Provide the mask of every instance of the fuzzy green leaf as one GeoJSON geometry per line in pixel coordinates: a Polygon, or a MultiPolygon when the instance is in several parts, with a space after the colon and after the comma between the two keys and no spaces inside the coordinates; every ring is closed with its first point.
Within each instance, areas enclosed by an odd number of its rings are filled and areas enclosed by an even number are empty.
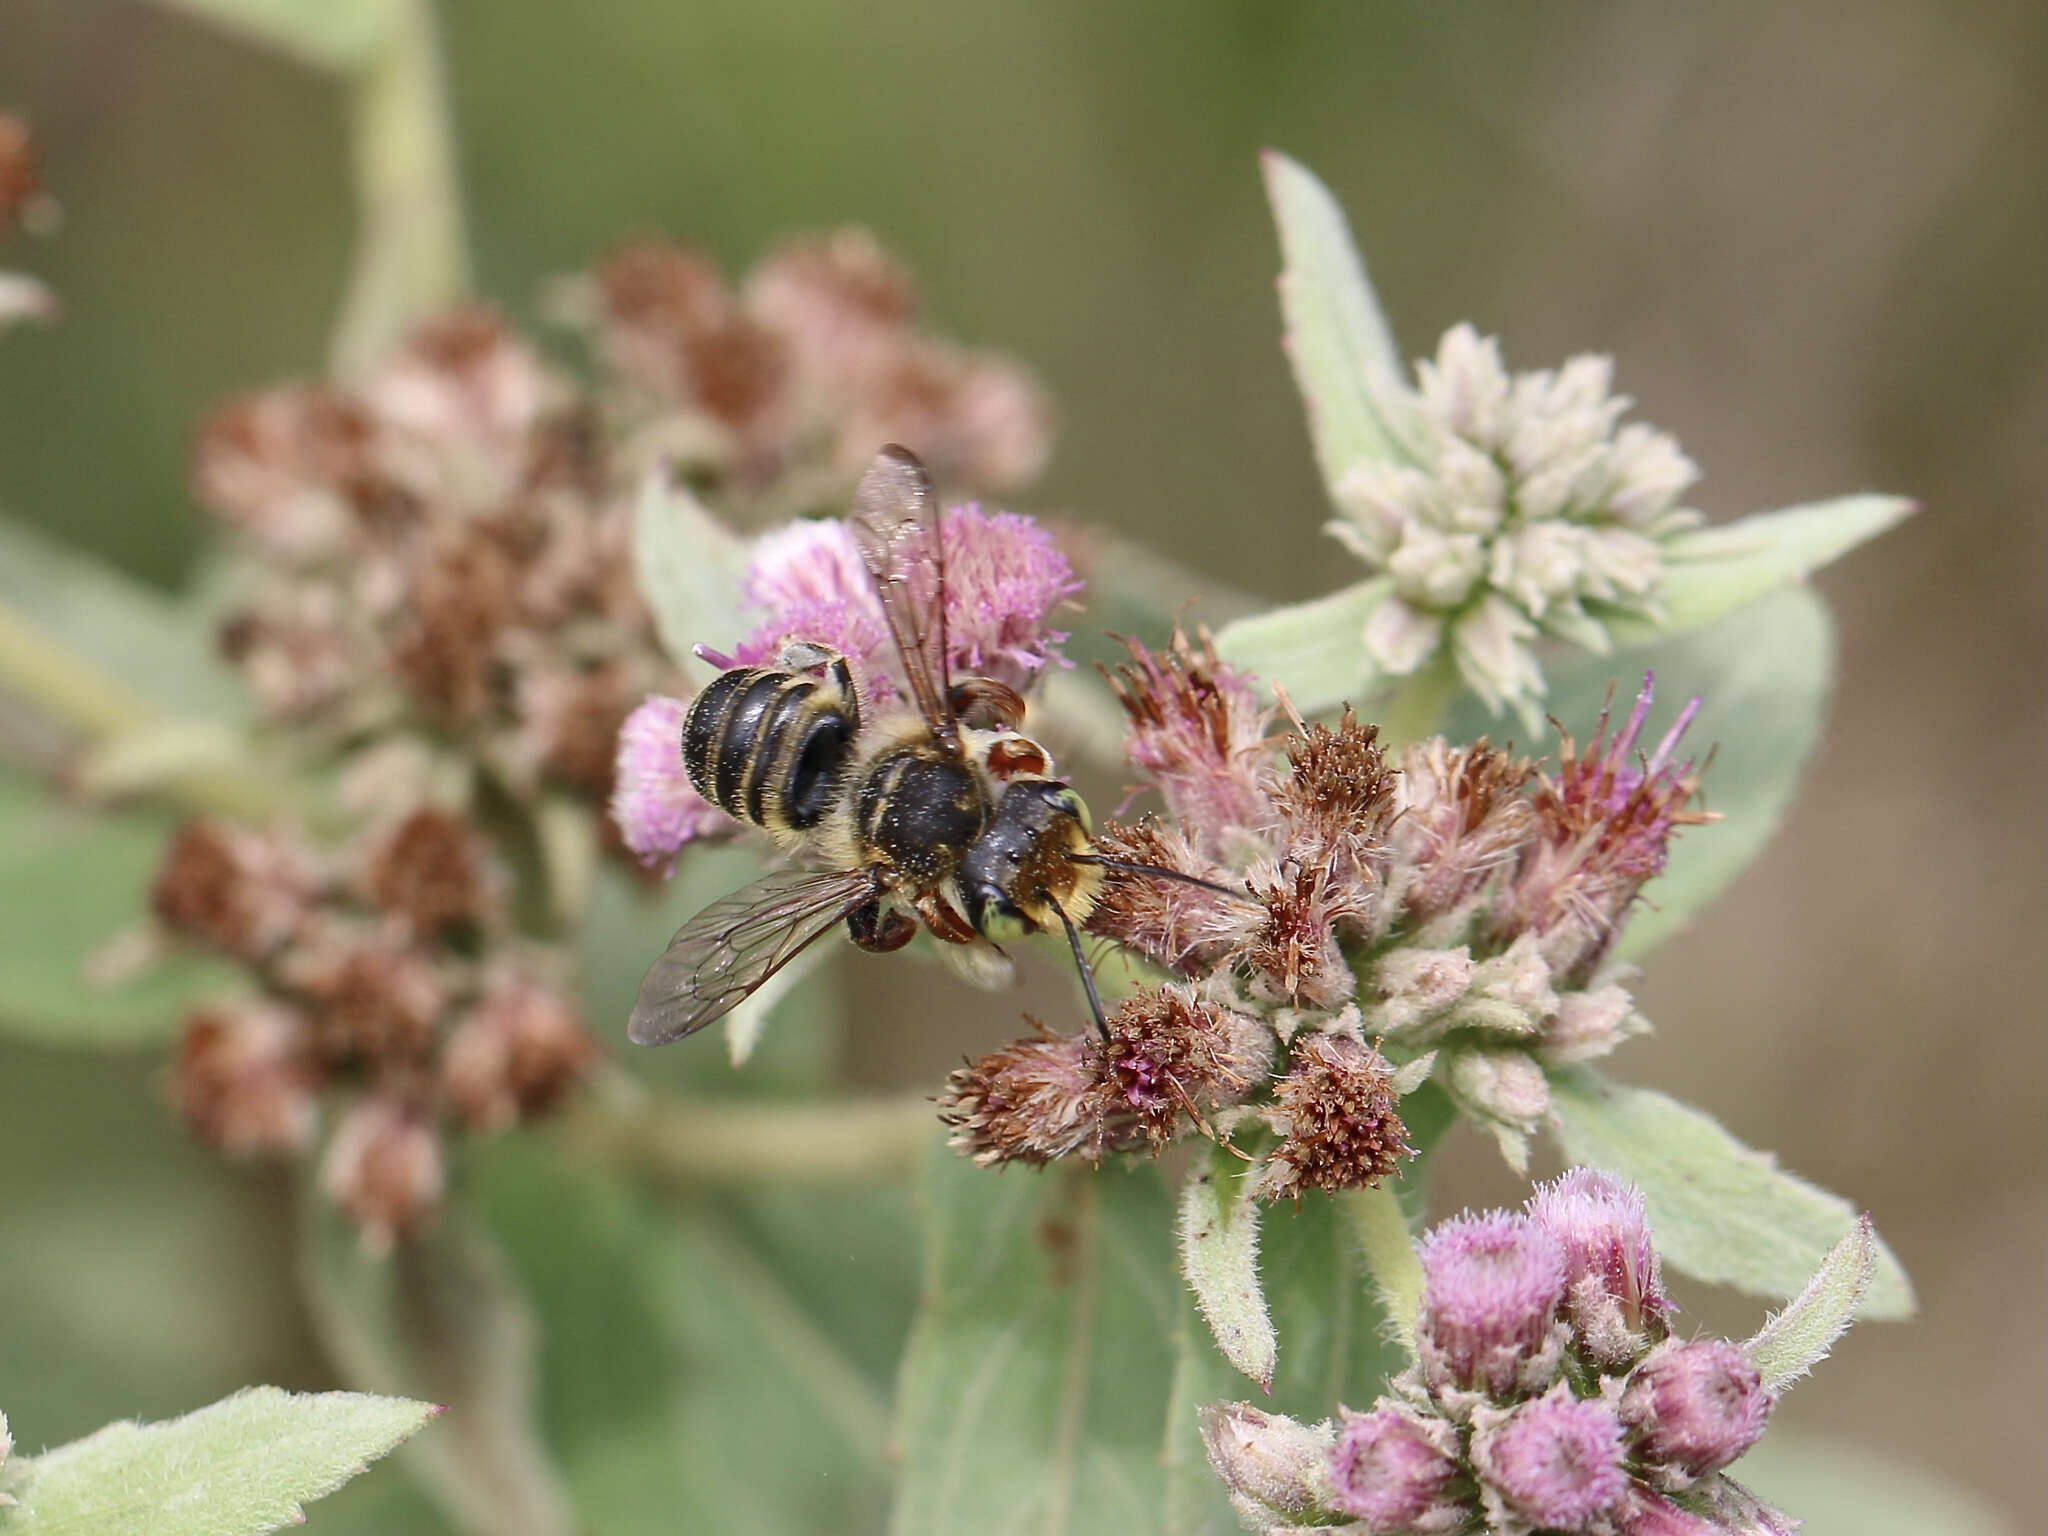
{"type": "Polygon", "coordinates": [[[219,720],[237,720],[247,715],[247,702],[239,686],[216,656],[211,613],[160,592],[16,519],[0,516],[0,604],[33,625],[41,634],[92,664],[149,708],[219,720]]]}
{"type": "Polygon", "coordinates": [[[1391,1332],[1411,1357],[1415,1352],[1415,1330],[1424,1284],[1422,1265],[1399,1200],[1392,1183],[1383,1183],[1374,1189],[1347,1191],[1335,1197],[1356,1241],[1374,1292],[1391,1332]]]}
{"type": "MultiPolygon", "coordinates": [[[[1658,1249],[1672,1266],[1694,1277],[1778,1300],[1798,1296],[1832,1249],[1857,1229],[1859,1216],[1848,1202],[1780,1169],[1772,1157],[1744,1146],[1707,1114],[1654,1091],[1616,1085],[1585,1068],[1558,1073],[1551,1079],[1553,1120],[1567,1161],[1601,1168],[1635,1182],[1642,1191],[1658,1249]]],[[[1874,1273],[1862,1309],[1871,1318],[1905,1318],[1916,1308],[1911,1284],[1895,1255],[1874,1234],[1874,1273]]]]}
{"type": "Polygon", "coordinates": [[[1266,187],[1279,235],[1283,259],[1279,288],[1286,329],[1285,345],[1305,404],[1317,459],[1332,496],[1347,472],[1362,460],[1398,456],[1399,449],[1375,405],[1371,386],[1403,379],[1402,360],[1339,205],[1314,174],[1286,156],[1269,150],[1262,158],[1266,187]]]}
{"type": "Polygon", "coordinates": [[[1795,583],[1891,527],[1916,510],[1916,503],[1900,497],[1863,494],[1790,507],[1678,535],[1663,546],[1667,569],[1662,590],[1664,622],[1653,626],[1639,619],[1618,619],[1608,624],[1610,634],[1620,643],[1639,642],[1658,632],[1673,633],[1705,625],[1737,611],[1780,588],[1795,583]]]}
{"type": "Polygon", "coordinates": [[[895,1441],[901,1460],[893,1536],[1011,1536],[1130,1536],[1162,1529],[1161,1413],[1173,1370],[1172,1331],[1185,1295],[1172,1258],[1170,1204],[1154,1166],[990,1172],[935,1141],[922,1178],[926,1249],[924,1295],[901,1371],[895,1441]]]}
{"type": "Polygon", "coordinates": [[[389,30],[394,9],[393,0],[158,0],[159,4],[226,29],[259,46],[268,47],[315,68],[341,72],[362,64],[389,30]]]}
{"type": "Polygon", "coordinates": [[[1744,1345],[1744,1353],[1762,1373],[1766,1389],[1776,1393],[1809,1372],[1823,1358],[1852,1321],[1867,1292],[1875,1269],[1877,1246],[1868,1215],[1860,1217],[1854,1230],[1832,1249],[1799,1295],[1744,1345]]]}
{"type": "Polygon", "coordinates": [[[344,1392],[304,1395],[259,1386],[172,1421],[149,1425],[123,1421],[37,1457],[8,1462],[0,1487],[15,1498],[14,1508],[0,1507],[0,1531],[7,1536],[254,1536],[304,1522],[300,1504],[332,1492],[423,1427],[437,1410],[427,1403],[344,1392]]]}
{"type": "Polygon", "coordinates": [[[0,923],[0,1032],[49,1044],[103,1047],[166,1040],[177,1030],[188,1007],[234,986],[240,973],[224,963],[182,951],[156,958],[134,975],[98,976],[123,932],[138,923],[169,826],[168,818],[148,811],[90,812],[64,806],[27,778],[0,770],[0,887],[35,894],[35,899],[10,902],[6,923],[0,923]]]}
{"type": "Polygon", "coordinates": [[[1311,716],[1347,703],[1359,704],[1380,679],[1362,641],[1366,622],[1391,590],[1391,578],[1374,577],[1313,600],[1273,609],[1229,624],[1215,637],[1219,655],[1225,660],[1254,674],[1267,688],[1282,687],[1300,711],[1311,716]]]}
{"type": "MultiPolygon", "coordinates": [[[[1685,753],[1712,760],[1702,775],[1703,804],[1722,820],[1683,829],[1673,838],[1667,868],[1648,884],[1616,947],[1617,958],[1636,959],[1684,926],[1764,851],[1784,814],[1820,733],[1833,667],[1833,630],[1824,606],[1809,589],[1779,591],[1706,627],[1622,648],[1606,658],[1574,653],[1550,662],[1548,710],[1583,743],[1595,725],[1610,684],[1618,714],[1624,714],[1646,671],[1655,673],[1657,704],[1644,733],[1650,746],[1694,694],[1703,697],[1703,706],[1684,743],[1685,753]]],[[[1445,729],[1453,740],[1470,740],[1497,727],[1475,700],[1461,699],[1445,729]]]]}
{"type": "Polygon", "coordinates": [[[1260,1285],[1258,1267],[1259,1199],[1251,1188],[1250,1167],[1218,1146],[1195,1155],[1180,1197],[1177,1228],[1182,1270],[1218,1347],[1234,1367],[1270,1392],[1278,1343],[1260,1285]]]}
{"type": "Polygon", "coordinates": [[[411,1452],[416,1470],[458,1527],[477,1536],[565,1536],[575,1527],[566,1494],[535,1420],[535,1323],[529,1305],[495,1244],[456,1207],[444,1211],[429,1232],[380,1256],[365,1252],[352,1225],[330,1203],[309,1191],[301,1196],[301,1277],[317,1333],[344,1377],[368,1389],[422,1396],[448,1406],[446,1422],[411,1452]]]}
{"type": "Polygon", "coordinates": [[[730,648],[752,628],[740,608],[740,596],[750,560],[745,542],[716,519],[686,486],[658,469],[647,475],[637,501],[633,533],[633,554],[639,587],[651,610],[660,638],[672,658],[693,676],[708,676],[707,665],[695,657],[694,648],[699,642],[721,650],[730,648]]]}

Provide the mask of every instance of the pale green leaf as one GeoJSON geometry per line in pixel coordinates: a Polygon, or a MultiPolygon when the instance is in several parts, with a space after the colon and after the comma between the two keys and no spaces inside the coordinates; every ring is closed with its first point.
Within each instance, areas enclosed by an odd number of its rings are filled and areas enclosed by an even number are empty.
{"type": "MultiPolygon", "coordinates": [[[[1568,1162],[1598,1167],[1634,1182],[1643,1192],[1657,1247],[1670,1265],[1699,1279],[1778,1300],[1794,1297],[1835,1246],[1857,1229],[1858,1213],[1848,1202],[1778,1168],[1774,1158],[1741,1144],[1707,1114],[1651,1090],[1614,1085],[1588,1069],[1573,1069],[1552,1077],[1552,1110],[1558,1137],[1568,1162]]],[[[1871,1319],[1909,1316],[1916,1306],[1910,1282],[1890,1248],[1875,1238],[1875,1268],[1862,1310],[1871,1319]]]]}
{"type": "Polygon", "coordinates": [[[300,1504],[331,1492],[422,1428],[437,1411],[430,1403],[344,1392],[304,1395],[259,1386],[172,1421],[150,1425],[122,1421],[44,1455],[9,1463],[1,1483],[17,1504],[0,1510],[0,1531],[9,1536],[255,1536],[304,1521],[300,1504]]]}
{"type": "Polygon", "coordinates": [[[926,1245],[923,1298],[901,1372],[894,1444],[900,1458],[894,1536],[1096,1536],[1134,1536],[1162,1529],[1165,1488],[1161,1458],[1161,1416],[1173,1368],[1172,1333],[1185,1294],[1172,1258],[1170,1205],[1154,1165],[993,1173],[935,1141],[921,1183],[926,1245]]]}
{"type": "Polygon", "coordinates": [[[1306,602],[1280,607],[1228,624],[1216,637],[1218,653],[1225,661],[1253,673],[1267,688],[1281,687],[1304,715],[1316,715],[1346,703],[1359,704],[1380,679],[1363,641],[1366,622],[1391,590],[1391,578],[1374,577],[1306,602]]]}
{"type": "Polygon", "coordinates": [[[1280,238],[1284,266],[1279,282],[1288,354],[1305,404],[1317,459],[1332,496],[1347,472],[1362,460],[1397,456],[1400,450],[1374,403],[1373,386],[1399,383],[1403,377],[1402,360],[1339,205],[1312,172],[1285,156],[1269,150],[1262,158],[1267,191],[1280,238]]]}
{"type": "Polygon", "coordinates": [[[389,30],[394,9],[393,0],[158,0],[159,4],[223,28],[259,46],[271,48],[312,67],[341,72],[362,64],[389,30]]]}
{"type": "Polygon", "coordinates": [[[1638,642],[1657,632],[1672,633],[1712,623],[1789,584],[1796,582],[1895,525],[1915,510],[1917,503],[1898,497],[1864,493],[1757,514],[1730,523],[1682,533],[1663,545],[1667,568],[1660,594],[1665,615],[1656,626],[1635,618],[1618,618],[1607,623],[1610,636],[1623,643],[1638,642]]]}
{"type": "Polygon", "coordinates": [[[0,1032],[52,1044],[100,1047],[161,1041],[176,1033],[189,1007],[236,985],[241,973],[225,963],[182,950],[160,956],[130,976],[107,961],[146,911],[147,894],[170,827],[170,818],[147,810],[89,811],[63,805],[27,778],[0,770],[0,888],[35,893],[35,899],[10,902],[6,921],[0,924],[0,1032]]]}
{"type": "Polygon", "coordinates": [[[1823,1358],[1852,1321],[1865,1296],[1875,1269],[1877,1246],[1868,1215],[1859,1218],[1856,1228],[1832,1249],[1802,1291],[1743,1346],[1746,1356],[1761,1371],[1766,1389],[1776,1393],[1807,1373],[1823,1358]]]}
{"type": "Polygon", "coordinates": [[[1415,1352],[1415,1326],[1425,1282],[1420,1259],[1393,1183],[1384,1181],[1379,1187],[1344,1192],[1335,1196],[1361,1254],[1378,1304],[1402,1348],[1412,1356],[1415,1352]]]}
{"type": "Polygon", "coordinates": [[[327,1200],[308,1190],[301,1198],[301,1277],[315,1329],[344,1378],[366,1389],[424,1397],[448,1406],[446,1421],[410,1452],[416,1470],[456,1525],[473,1536],[566,1536],[575,1526],[561,1479],[535,1422],[535,1323],[528,1303],[494,1243],[457,1208],[445,1209],[425,1234],[381,1256],[365,1251],[353,1226],[327,1200]]]}
{"type": "MultiPolygon", "coordinates": [[[[248,708],[241,688],[217,658],[211,613],[152,588],[18,520],[0,516],[0,605],[13,611],[51,641],[70,650],[128,691],[147,709],[224,720],[244,718],[248,708]]],[[[6,678],[0,674],[0,692],[6,691],[6,678]]]]}
{"type": "Polygon", "coordinates": [[[684,484],[658,469],[647,474],[637,500],[633,534],[633,557],[640,590],[651,611],[663,645],[674,660],[694,676],[708,676],[707,665],[694,656],[694,647],[701,643],[719,650],[729,649],[753,627],[739,605],[750,557],[745,542],[718,521],[684,484]]]}
{"type": "MultiPolygon", "coordinates": [[[[1618,958],[1636,959],[1685,925],[1764,851],[1788,806],[1820,733],[1832,674],[1833,630],[1825,608],[1809,589],[1782,590],[1703,628],[1619,649],[1604,659],[1573,653],[1550,662],[1548,710],[1583,744],[1597,722],[1607,689],[1613,684],[1616,713],[1624,716],[1647,670],[1655,674],[1657,702],[1640,745],[1650,748],[1692,695],[1703,698],[1702,709],[1684,741],[1682,754],[1705,759],[1702,804],[1722,819],[1682,829],[1673,837],[1667,868],[1648,883],[1616,946],[1618,958]]],[[[1445,731],[1455,740],[1470,740],[1497,726],[1475,700],[1461,698],[1445,731]]]]}
{"type": "Polygon", "coordinates": [[[1772,1504],[1802,1519],[1801,1536],[2016,1536],[2019,1528],[1976,1490],[1941,1477],[1892,1451],[1810,1436],[1776,1426],[1733,1470],[1741,1482],[1772,1504]]]}
{"type": "Polygon", "coordinates": [[[1177,1232],[1183,1274],[1220,1350],[1235,1368],[1270,1392],[1276,1361],[1277,1339],[1260,1285],[1258,1269],[1258,1234],[1260,1202],[1249,1175],[1251,1167],[1219,1146],[1195,1153],[1179,1201],[1177,1232]]]}

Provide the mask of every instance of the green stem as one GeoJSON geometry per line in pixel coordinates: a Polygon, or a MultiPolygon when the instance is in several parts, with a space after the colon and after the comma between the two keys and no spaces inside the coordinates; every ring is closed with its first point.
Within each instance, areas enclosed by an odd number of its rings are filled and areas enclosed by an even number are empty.
{"type": "Polygon", "coordinates": [[[605,1081],[560,1123],[558,1137],[572,1154],[610,1171],[633,1174],[676,1192],[692,1193],[719,1186],[823,1186],[909,1177],[932,1135],[936,1115],[929,1099],[912,1097],[785,1104],[689,1099],[651,1092],[621,1074],[605,1081]]]}
{"type": "Polygon", "coordinates": [[[332,345],[331,365],[338,378],[357,376],[381,356],[421,317],[460,298],[469,288],[469,267],[453,137],[441,67],[435,17],[430,0],[389,0],[392,14],[383,40],[347,83],[359,229],[354,269],[332,345]]]}
{"type": "Polygon", "coordinates": [[[1440,728],[1446,711],[1463,684],[1453,658],[1447,653],[1439,655],[1399,685],[1381,708],[1377,719],[1383,740],[1389,747],[1398,747],[1427,738],[1440,728]]]}

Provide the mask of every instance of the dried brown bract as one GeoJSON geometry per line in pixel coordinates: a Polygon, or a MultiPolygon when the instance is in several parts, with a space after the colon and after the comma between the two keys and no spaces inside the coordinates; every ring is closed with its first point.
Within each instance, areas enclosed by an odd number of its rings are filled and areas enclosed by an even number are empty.
{"type": "Polygon", "coordinates": [[[1259,1174],[1261,1193],[1272,1199],[1297,1198],[1303,1189],[1334,1190],[1369,1187],[1398,1170],[1401,1160],[1414,1155],[1397,1104],[1393,1070],[1377,1050],[1339,1032],[1303,1032],[1293,1044],[1289,1066],[1275,1086],[1271,1117],[1280,1134],[1280,1143],[1266,1159],[1259,1174]]]}

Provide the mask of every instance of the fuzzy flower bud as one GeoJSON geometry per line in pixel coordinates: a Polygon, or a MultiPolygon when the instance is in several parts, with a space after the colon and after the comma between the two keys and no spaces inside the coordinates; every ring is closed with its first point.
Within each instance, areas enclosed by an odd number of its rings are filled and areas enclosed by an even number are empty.
{"type": "Polygon", "coordinates": [[[1409,465],[1369,461],[1353,469],[1339,485],[1332,534],[1363,561],[1392,578],[1393,594],[1376,609],[1365,631],[1365,646],[1381,669],[1399,676],[1415,672],[1448,642],[1466,682],[1496,710],[1511,704],[1529,717],[1545,686],[1532,647],[1541,631],[1604,649],[1607,620],[1620,615],[1656,616],[1663,569],[1662,540],[1700,520],[1677,502],[1698,474],[1669,437],[1637,425],[1615,430],[1630,402],[1611,393],[1611,363],[1604,358],[1576,357],[1559,370],[1508,376],[1496,342],[1461,324],[1444,335],[1435,358],[1418,364],[1416,388],[1382,383],[1384,413],[1403,435],[1409,465]]]}
{"type": "Polygon", "coordinates": [[[1669,1305],[1662,1294],[1660,1261],[1653,1244],[1641,1195],[1632,1187],[1593,1169],[1577,1168],[1538,1188],[1528,1204],[1531,1219],[1558,1241],[1566,1256],[1568,1287],[1564,1307],[1580,1349],[1599,1367],[1609,1371],[1625,1369],[1652,1343],[1664,1336],[1669,1305]]]}
{"type": "Polygon", "coordinates": [[[1370,1187],[1393,1172],[1414,1149],[1406,1143],[1406,1126],[1397,1112],[1392,1070],[1378,1051],[1346,1035],[1318,1030],[1296,1038],[1288,1071],[1276,1084],[1274,1118],[1282,1139],[1263,1165],[1261,1192],[1269,1198],[1297,1198],[1304,1188],[1331,1190],[1370,1187]]]}
{"type": "Polygon", "coordinates": [[[1712,1522],[1711,1527],[1720,1536],[1799,1536],[1802,1522],[1766,1504],[1746,1488],[1726,1477],[1718,1476],[1705,1479],[1692,1494],[1702,1502],[1712,1522]]]}
{"type": "Polygon", "coordinates": [[[1587,991],[1566,992],[1559,1000],[1556,1012],[1543,1027],[1536,1054],[1548,1065],[1561,1066],[1596,1059],[1612,1052],[1622,1041],[1648,1031],[1649,1023],[1636,1011],[1631,994],[1621,986],[1612,984],[1587,991]]]}
{"type": "Polygon", "coordinates": [[[1433,1032],[1425,1027],[1439,1020],[1467,994],[1475,969],[1468,947],[1460,946],[1454,949],[1396,948],[1382,953],[1373,964],[1369,983],[1379,999],[1369,1018],[1372,1027],[1390,1036],[1401,1036],[1411,1041],[1427,1040],[1433,1032]]]}
{"type": "Polygon", "coordinates": [[[1424,1416],[1403,1405],[1384,1400],[1371,1413],[1345,1415],[1342,1429],[1328,1457],[1332,1507],[1361,1521],[1364,1536],[1392,1536],[1396,1532],[1426,1536],[1463,1528],[1467,1508],[1455,1492],[1460,1476],[1456,1434],[1448,1421],[1424,1416]]]}
{"type": "Polygon", "coordinates": [[[262,1001],[236,1001],[199,1009],[187,1019],[171,1074],[171,1093],[179,1112],[195,1135],[236,1155],[301,1152],[311,1144],[320,1114],[316,1094],[322,1074],[314,1055],[312,1029],[302,1014],[284,1005],[262,1001]]]}
{"type": "Polygon", "coordinates": [[[1231,865],[1265,850],[1265,836],[1278,819],[1267,790],[1264,765],[1266,716],[1247,677],[1220,662],[1206,632],[1194,644],[1177,628],[1168,652],[1155,653],[1128,641],[1131,658],[1108,677],[1132,725],[1126,748],[1127,759],[1159,789],[1172,819],[1194,836],[1203,855],[1231,865]]]}
{"type": "Polygon", "coordinates": [[[505,1130],[526,1116],[544,1111],[556,1103],[596,1057],[596,1045],[584,1031],[579,1012],[558,993],[508,968],[487,975],[481,999],[449,1036],[441,1061],[441,1090],[467,1125],[486,1131],[505,1130]]]}
{"type": "Polygon", "coordinates": [[[388,1097],[373,1094],[354,1103],[334,1131],[321,1164],[320,1187],[358,1226],[366,1249],[385,1253],[397,1239],[417,1233],[432,1216],[443,1194],[446,1178],[442,1146],[427,1117],[388,1097]]]}
{"type": "Polygon", "coordinates": [[[1567,1285],[1566,1254],[1554,1236],[1522,1215],[1495,1211],[1454,1217],[1424,1235],[1420,1251],[1425,1280],[1417,1331],[1423,1377],[1434,1393],[1461,1389],[1502,1397],[1543,1388],[1557,1375],[1565,1334],[1557,1316],[1567,1285]]]}
{"type": "Polygon", "coordinates": [[[1329,1464],[1335,1435],[1328,1422],[1308,1426],[1239,1401],[1203,1406],[1199,1411],[1199,1427],[1210,1464],[1240,1507],[1248,1505],[1259,1519],[1275,1526],[1313,1520],[1320,1511],[1333,1507],[1329,1485],[1329,1464]]]}
{"type": "Polygon", "coordinates": [[[1504,1411],[1484,1408],[1476,1418],[1470,1456],[1482,1481],[1483,1497],[1497,1530],[1582,1531],[1621,1504],[1629,1491],[1622,1426],[1611,1409],[1599,1399],[1576,1399],[1566,1383],[1560,1382],[1544,1395],[1504,1411]]]}
{"type": "Polygon", "coordinates": [[[682,736],[688,705],[667,695],[652,695],[630,714],[619,734],[610,813],[626,847],[651,866],[669,864],[685,842],[730,827],[730,819],[703,797],[690,782],[682,758],[682,736]]]}
{"type": "Polygon", "coordinates": [[[1665,1340],[1629,1377],[1621,1399],[1621,1418],[1635,1432],[1634,1454],[1652,1468],[1652,1480],[1669,1490],[1688,1488],[1698,1478],[1725,1468],[1751,1448],[1762,1435],[1775,1400],[1763,1387],[1760,1374],[1733,1343],[1705,1337],[1694,1341],[1665,1340]]]}

